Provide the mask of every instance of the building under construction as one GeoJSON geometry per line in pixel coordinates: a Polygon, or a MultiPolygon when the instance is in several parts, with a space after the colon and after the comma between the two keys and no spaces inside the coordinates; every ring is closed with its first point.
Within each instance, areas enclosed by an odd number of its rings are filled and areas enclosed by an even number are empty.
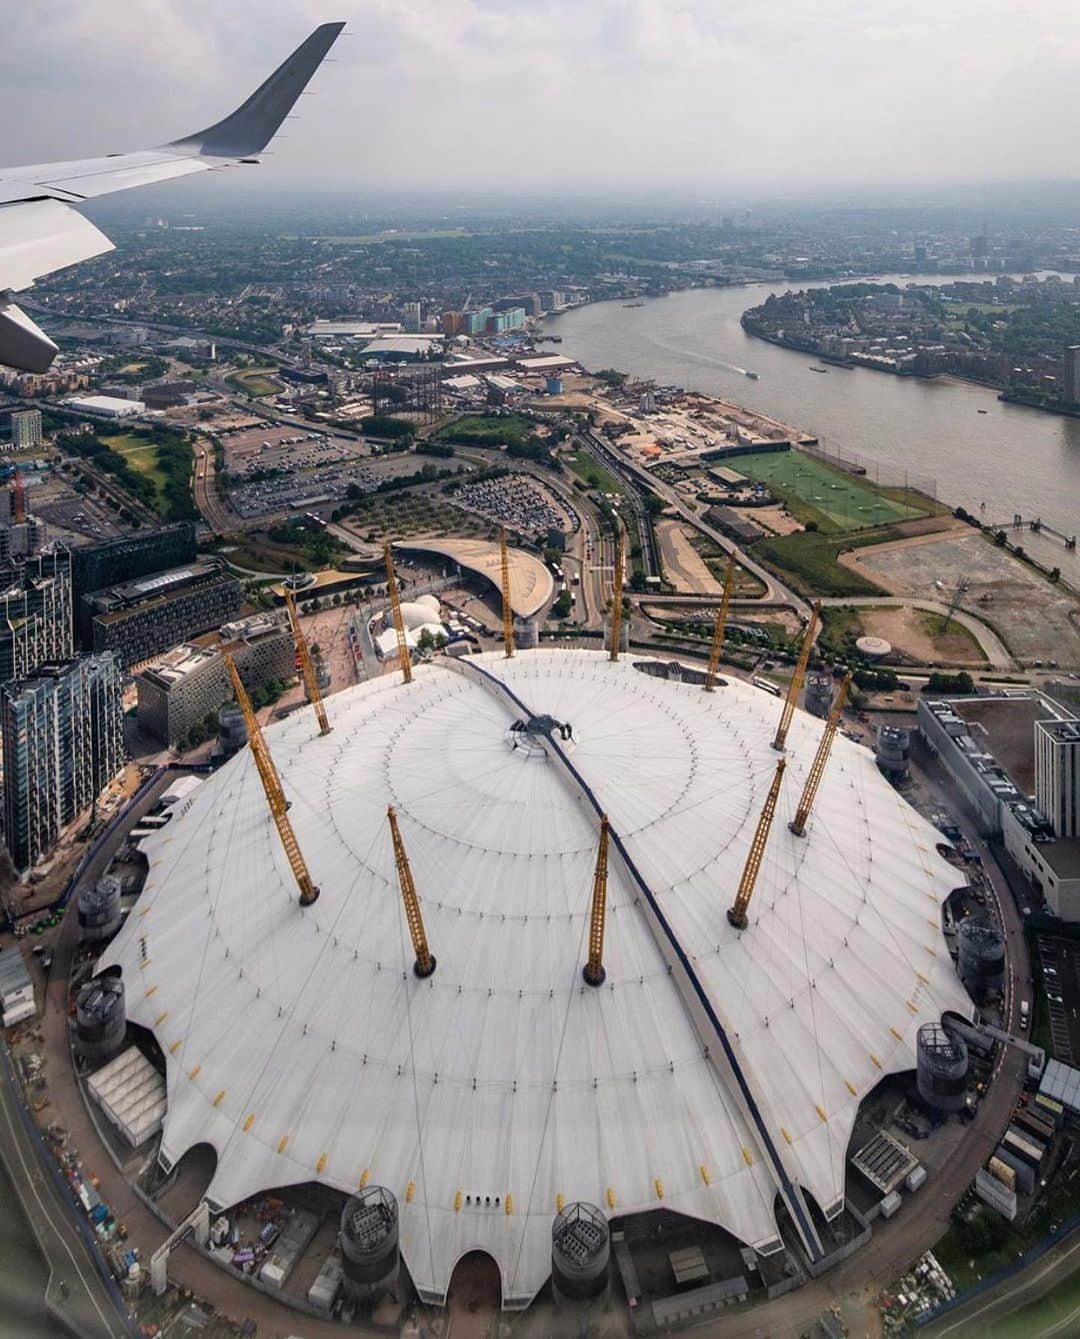
{"type": "Polygon", "coordinates": [[[407,417],[423,424],[434,422],[440,415],[442,408],[442,367],[438,364],[404,367],[385,367],[374,370],[372,381],[373,414],[407,417]]]}
{"type": "Polygon", "coordinates": [[[249,719],[251,743],[199,789],[162,835],[144,839],[150,873],[139,905],[98,965],[121,967],[132,1021],[153,1032],[167,1068],[168,1105],[158,1159],[167,1171],[199,1144],[217,1155],[206,1193],[215,1212],[275,1188],[318,1185],[345,1207],[342,1249],[349,1287],[363,1297],[403,1262],[421,1298],[442,1303],[462,1255],[485,1251],[499,1268],[503,1307],[525,1307],[552,1277],[557,1298],[599,1295],[607,1278],[607,1223],[653,1216],[727,1234],[758,1270],[792,1246],[812,1265],[828,1256],[831,1226],[844,1214],[847,1152],[860,1102],[888,1075],[915,1070],[918,1029],[950,1010],[972,1016],[940,930],[940,907],[959,879],[937,852],[938,835],[881,776],[872,755],[823,722],[744,682],[710,675],[708,685],[657,677],[618,651],[617,634],[603,651],[517,649],[409,665],[356,686],[264,730],[249,719]]]}

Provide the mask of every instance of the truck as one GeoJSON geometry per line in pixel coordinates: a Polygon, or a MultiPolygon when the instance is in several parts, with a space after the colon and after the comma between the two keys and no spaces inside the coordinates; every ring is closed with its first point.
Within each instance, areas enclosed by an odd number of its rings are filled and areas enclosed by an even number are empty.
{"type": "Polygon", "coordinates": [[[1029,1001],[1025,999],[1020,1002],[1020,1026],[1022,1030],[1027,1030],[1029,1022],[1029,1014],[1030,1010],[1029,1001]]]}

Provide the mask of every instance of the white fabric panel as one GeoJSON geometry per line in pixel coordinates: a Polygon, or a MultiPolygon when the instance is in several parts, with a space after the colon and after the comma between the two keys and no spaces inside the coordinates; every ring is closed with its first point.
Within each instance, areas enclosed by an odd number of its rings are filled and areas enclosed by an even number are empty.
{"type": "MultiPolygon", "coordinates": [[[[616,851],[611,851],[604,987],[583,985],[597,818],[542,750],[513,749],[506,707],[480,684],[438,663],[418,668],[409,687],[394,672],[328,699],[333,734],[319,738],[311,713],[297,713],[266,732],[292,806],[290,816],[321,897],[302,911],[248,750],[226,765],[148,845],[151,869],[144,895],[104,960],[123,965],[131,1017],[156,1031],[170,1070],[164,1148],[173,1160],[201,1139],[219,1151],[212,1198],[230,1204],[262,1189],[316,1179],[349,1191],[366,1175],[399,1197],[403,1255],[424,1295],[443,1296],[456,1260],[474,1246],[490,1251],[503,1273],[504,1297],[531,1298],[550,1274],[550,1226],[558,1194],[627,1212],[664,1203],[761,1246],[775,1236],[773,1178],[737,1101],[706,1056],[616,851]],[[415,978],[385,814],[395,804],[438,970],[425,982],[415,978]],[[482,1199],[455,1211],[457,1193],[482,1199]]],[[[939,908],[958,876],[935,852],[935,834],[882,779],[869,752],[838,737],[805,840],[787,831],[822,725],[798,712],[789,737],[789,768],[745,933],[734,932],[725,919],[777,759],[769,745],[780,704],[740,681],[712,693],[650,677],[598,653],[545,650],[480,660],[533,710],[574,724],[570,759],[601,801],[682,944],[726,1028],[770,1135],[794,1177],[828,1207],[843,1193],[844,1157],[859,1101],[887,1072],[912,1067],[916,1027],[950,1007],[969,1012],[939,931],[939,908]]]]}

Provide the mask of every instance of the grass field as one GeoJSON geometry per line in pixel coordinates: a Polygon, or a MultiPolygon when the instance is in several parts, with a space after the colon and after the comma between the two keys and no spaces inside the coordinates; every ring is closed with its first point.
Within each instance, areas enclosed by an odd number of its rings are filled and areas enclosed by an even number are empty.
{"type": "Polygon", "coordinates": [[[270,374],[271,369],[251,369],[236,372],[226,377],[226,382],[236,390],[254,397],[269,396],[282,390],[282,383],[270,374]]]}
{"type": "Polygon", "coordinates": [[[125,433],[103,436],[99,439],[111,450],[122,456],[132,470],[151,479],[157,494],[156,510],[163,510],[165,505],[164,490],[166,477],[158,464],[158,448],[154,444],[133,435],[125,433]]]}
{"type": "Polygon", "coordinates": [[[589,488],[605,493],[621,495],[624,490],[617,478],[597,462],[594,457],[584,450],[579,450],[575,454],[562,457],[563,462],[567,465],[577,478],[581,479],[589,488]]]}
{"type": "Polygon", "coordinates": [[[912,493],[897,489],[882,489],[860,476],[853,475],[804,452],[792,451],[744,455],[732,462],[737,471],[756,481],[766,483],[803,525],[813,521],[824,534],[845,534],[881,525],[889,525],[930,514],[930,505],[912,493]]]}
{"type": "Polygon", "coordinates": [[[903,537],[897,530],[886,528],[840,537],[814,532],[800,533],[763,540],[754,545],[753,554],[766,566],[774,570],[804,596],[847,596],[878,595],[882,593],[880,588],[862,575],[839,564],[837,558],[841,550],[888,542],[903,537]]]}

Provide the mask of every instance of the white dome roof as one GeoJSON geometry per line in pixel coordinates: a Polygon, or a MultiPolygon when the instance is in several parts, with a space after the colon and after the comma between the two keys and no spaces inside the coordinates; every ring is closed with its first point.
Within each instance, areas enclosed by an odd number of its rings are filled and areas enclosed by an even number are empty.
{"type": "Polygon", "coordinates": [[[391,672],[327,700],[333,733],[321,738],[311,712],[296,713],[265,732],[292,806],[289,814],[321,898],[303,910],[248,749],[208,780],[163,833],[147,839],[150,873],[140,903],[101,963],[123,965],[131,1019],[154,1030],[166,1059],[169,1104],[161,1152],[173,1161],[204,1140],[220,1155],[209,1197],[224,1206],[270,1187],[319,1180],[349,1193],[365,1178],[398,1196],[403,1256],[422,1295],[441,1299],[457,1260],[470,1248],[489,1251],[502,1272],[504,1303],[527,1302],[547,1280],[556,1196],[592,1201],[616,1213],[664,1206],[720,1225],[759,1248],[775,1242],[774,1197],[802,1186],[830,1213],[842,1202],[846,1150],[859,1102],[885,1074],[914,1067],[916,1029],[949,1008],[971,1013],[940,932],[940,904],[960,878],[936,853],[937,833],[880,777],[871,752],[837,736],[805,840],[787,830],[823,727],[800,710],[790,728],[785,779],[745,933],[726,919],[777,758],[770,747],[780,703],[736,680],[713,692],[651,677],[595,651],[544,650],[419,666],[409,687],[391,672]],[[582,983],[600,805],[612,823],[604,986],[582,983]],[[395,805],[438,970],[416,979],[385,813],[395,805]],[[543,712],[574,727],[574,743],[540,744],[508,727],[543,712]]]}

